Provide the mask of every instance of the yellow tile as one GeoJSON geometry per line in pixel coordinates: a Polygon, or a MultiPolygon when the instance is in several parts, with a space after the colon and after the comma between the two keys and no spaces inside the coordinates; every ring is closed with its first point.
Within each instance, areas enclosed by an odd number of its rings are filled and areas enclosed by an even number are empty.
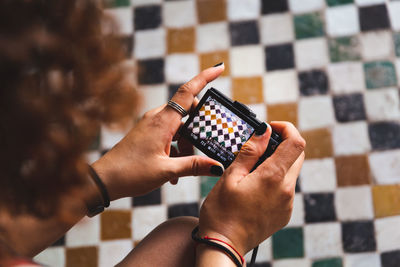
{"type": "Polygon", "coordinates": [[[198,19],[200,23],[206,23],[226,20],[226,1],[224,0],[197,0],[197,7],[198,19]]]}
{"type": "Polygon", "coordinates": [[[131,211],[123,211],[109,210],[101,214],[101,240],[107,240],[127,238],[131,238],[131,211]]]}
{"type": "Polygon", "coordinates": [[[298,120],[297,116],[298,112],[297,103],[286,103],[284,104],[268,105],[267,108],[268,121],[288,121],[292,123],[296,126],[297,126],[297,120],[298,120]]]}
{"type": "Polygon", "coordinates": [[[98,252],[97,247],[79,247],[77,248],[66,248],[66,267],[97,267],[98,265],[98,252]]]}
{"type": "Polygon", "coordinates": [[[374,207],[375,217],[379,218],[380,217],[385,217],[389,216],[400,215],[400,185],[380,185],[378,186],[374,186],[372,189],[374,207]]]}
{"type": "Polygon", "coordinates": [[[336,157],[335,160],[336,171],[337,183],[339,187],[344,186],[352,186],[359,185],[370,184],[371,181],[369,164],[368,159],[366,155],[352,155],[350,156],[346,156],[336,157]]]}
{"type": "Polygon", "coordinates": [[[189,28],[175,29],[168,29],[167,34],[167,40],[168,52],[169,54],[174,53],[189,53],[194,52],[195,40],[195,32],[193,27],[189,28]]]}
{"type": "Polygon", "coordinates": [[[241,78],[232,78],[232,91],[233,99],[246,104],[250,104],[263,103],[262,77],[245,77],[241,78]]]}
{"type": "Polygon", "coordinates": [[[200,54],[200,69],[205,69],[213,66],[221,62],[224,62],[225,68],[224,72],[220,75],[224,76],[228,76],[230,73],[230,68],[229,53],[226,51],[218,51],[216,52],[200,54]]]}
{"type": "Polygon", "coordinates": [[[333,155],[333,151],[331,133],[328,129],[324,128],[315,130],[307,131],[301,133],[307,144],[306,146],[305,153],[307,159],[316,158],[321,158],[330,157],[333,155]]]}

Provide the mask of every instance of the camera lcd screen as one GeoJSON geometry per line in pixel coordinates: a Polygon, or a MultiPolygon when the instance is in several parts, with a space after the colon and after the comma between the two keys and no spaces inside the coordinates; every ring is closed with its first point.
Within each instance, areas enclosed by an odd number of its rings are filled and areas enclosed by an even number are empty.
{"type": "Polygon", "coordinates": [[[187,133],[193,140],[198,148],[208,155],[221,162],[226,168],[233,161],[243,145],[251,136],[255,129],[249,124],[222,104],[211,95],[206,98],[206,99],[197,110],[187,126],[187,133]]]}

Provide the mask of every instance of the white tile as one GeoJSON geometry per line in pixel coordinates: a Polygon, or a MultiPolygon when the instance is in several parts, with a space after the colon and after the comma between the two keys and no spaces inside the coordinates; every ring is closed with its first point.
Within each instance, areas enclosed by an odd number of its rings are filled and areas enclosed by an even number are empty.
{"type": "Polygon", "coordinates": [[[338,256],[342,254],[341,231],[341,227],[339,223],[318,223],[316,224],[308,224],[304,227],[305,249],[305,256],[313,259],[317,258],[330,257],[338,256]]]}
{"type": "Polygon", "coordinates": [[[372,5],[376,4],[385,3],[386,0],[355,0],[355,3],[360,6],[365,6],[372,5]]]}
{"type": "Polygon", "coordinates": [[[261,38],[261,44],[272,45],[290,42],[294,41],[294,36],[293,19],[291,14],[287,13],[283,14],[273,14],[262,17],[259,21],[260,32],[261,38]]]}
{"type": "Polygon", "coordinates": [[[384,218],[375,220],[375,232],[377,244],[377,251],[384,252],[394,250],[398,250],[400,247],[400,233],[399,229],[400,221],[400,216],[395,216],[391,217],[384,218]]]}
{"type": "Polygon", "coordinates": [[[119,27],[119,32],[124,35],[128,35],[133,33],[133,12],[131,8],[129,7],[120,7],[122,8],[118,8],[106,9],[105,12],[106,14],[112,16],[115,20],[117,24],[119,27]]]}
{"type": "Polygon", "coordinates": [[[400,2],[389,2],[387,5],[389,13],[391,25],[393,30],[398,31],[400,30],[400,17],[397,15],[400,14],[400,2]]]}
{"type": "Polygon", "coordinates": [[[301,188],[302,192],[312,193],[317,192],[330,192],[336,189],[336,173],[334,160],[331,158],[327,158],[325,159],[305,160],[302,167],[301,172],[301,180],[300,178],[301,188]]]}
{"type": "Polygon", "coordinates": [[[335,121],[334,117],[333,106],[332,101],[330,96],[314,96],[312,97],[304,97],[300,98],[298,110],[299,126],[300,130],[307,130],[319,128],[326,127],[333,125],[335,121]]]}
{"type": "Polygon", "coordinates": [[[265,59],[264,52],[262,46],[244,46],[230,49],[230,65],[231,75],[234,77],[241,76],[239,77],[250,76],[260,76],[264,73],[265,69],[265,59]]]}
{"type": "Polygon", "coordinates": [[[139,87],[139,91],[141,94],[142,99],[141,104],[141,110],[140,114],[143,114],[148,111],[164,104],[168,101],[168,89],[166,85],[159,85],[157,86],[145,86],[139,87]]]}
{"type": "Polygon", "coordinates": [[[180,54],[175,55],[170,55],[166,57],[165,70],[167,82],[172,83],[185,83],[191,79],[199,73],[199,63],[197,55],[187,54],[188,55],[180,54]]]}
{"type": "Polygon", "coordinates": [[[245,20],[254,19],[258,18],[258,17],[260,13],[260,1],[248,0],[228,0],[227,3],[227,11],[228,19],[232,21],[237,20],[245,20]]]}
{"type": "Polygon", "coordinates": [[[331,8],[326,9],[326,14],[327,32],[331,37],[335,37],[352,35],[357,34],[360,30],[358,13],[358,9],[353,5],[342,5],[344,6],[339,6],[331,8]]]}
{"type": "Polygon", "coordinates": [[[300,0],[302,1],[296,0],[289,0],[289,4],[290,10],[294,13],[301,13],[314,11],[322,9],[325,5],[325,1],[323,0],[300,0]]]}
{"type": "Polygon", "coordinates": [[[196,23],[196,16],[197,18],[196,12],[195,1],[165,1],[162,8],[163,10],[163,16],[164,26],[176,28],[194,26],[196,23]]]}
{"type": "Polygon", "coordinates": [[[287,226],[289,227],[296,226],[302,226],[304,223],[304,215],[305,217],[304,210],[304,206],[303,195],[299,193],[296,193],[294,198],[293,209],[291,217],[289,222],[287,226]]]}
{"type": "Polygon", "coordinates": [[[160,29],[139,31],[135,33],[134,42],[134,55],[136,59],[145,59],[159,57],[163,57],[166,52],[165,36],[166,34],[164,28],[158,28],[160,29]]]}
{"type": "Polygon", "coordinates": [[[344,267],[381,267],[381,263],[379,254],[375,253],[357,253],[355,254],[346,254],[343,261],[344,265],[344,267]]]}
{"type": "Polygon", "coordinates": [[[97,245],[100,240],[100,217],[98,216],[92,217],[94,218],[85,217],[77,224],[67,232],[65,239],[66,245],[68,247],[77,247],[82,246],[97,245]]]}
{"type": "MultiPolygon", "coordinates": [[[[272,260],[272,243],[271,238],[268,238],[268,239],[262,242],[259,246],[258,252],[257,254],[256,263],[264,262],[268,262],[272,260]]],[[[250,262],[252,254],[252,249],[250,252],[245,255],[245,258],[246,262],[250,262]]]]}
{"type": "Polygon", "coordinates": [[[199,182],[199,178],[191,176],[192,177],[184,177],[180,178],[178,184],[174,185],[170,184],[171,183],[166,183],[162,188],[163,203],[170,204],[197,202],[200,197],[199,182]]]}
{"type": "Polygon", "coordinates": [[[61,267],[65,266],[65,251],[63,247],[50,247],[40,253],[33,258],[34,261],[41,264],[41,265],[46,266],[61,267]]]}
{"type": "Polygon", "coordinates": [[[127,256],[129,253],[133,248],[133,242],[130,240],[117,240],[119,241],[102,242],[99,246],[99,267],[105,267],[114,266],[127,256]]]}
{"type": "Polygon", "coordinates": [[[391,184],[400,183],[400,150],[391,150],[393,151],[377,152],[373,153],[369,155],[369,162],[374,181],[378,184],[391,184]]]}
{"type": "Polygon", "coordinates": [[[140,6],[153,4],[157,4],[162,3],[162,0],[131,0],[131,4],[134,6],[140,6]]]}
{"type": "Polygon", "coordinates": [[[198,96],[198,99],[201,99],[202,95],[206,92],[206,89],[213,87],[217,89],[226,96],[230,98],[232,98],[231,85],[231,79],[228,77],[221,77],[221,76],[209,83],[207,85],[201,92],[198,96]]]}
{"type": "Polygon", "coordinates": [[[126,209],[124,210],[129,209],[132,207],[132,198],[128,197],[124,198],[123,198],[115,200],[110,203],[110,205],[109,209],[119,209],[117,210],[126,209]]]}
{"type": "Polygon", "coordinates": [[[136,207],[132,213],[132,219],[133,239],[136,241],[140,241],[156,227],[163,222],[167,220],[167,207],[163,205],[157,205],[153,206],[136,207]]]}
{"type": "Polygon", "coordinates": [[[295,51],[296,64],[299,70],[308,70],[314,68],[323,67],[329,63],[327,43],[325,38],[313,38],[311,39],[296,41],[294,49],[295,51]]]}
{"type": "Polygon", "coordinates": [[[273,267],[295,267],[293,266],[300,267],[310,267],[311,265],[311,261],[308,259],[286,259],[284,260],[274,260],[272,266],[273,267]]]}
{"type": "Polygon", "coordinates": [[[328,65],[328,75],[330,84],[330,88],[333,92],[335,94],[358,92],[363,91],[365,87],[364,71],[363,68],[362,63],[350,62],[343,63],[339,63],[333,64],[328,65]]]}
{"type": "Polygon", "coordinates": [[[367,91],[364,98],[367,116],[370,121],[395,120],[400,119],[400,112],[399,93],[397,88],[388,88],[390,89],[371,90],[367,91]]]}
{"type": "Polygon", "coordinates": [[[341,188],[337,189],[335,196],[335,204],[337,217],[340,221],[359,220],[373,219],[374,215],[373,211],[371,190],[369,186],[359,186],[355,187],[349,187],[341,188]],[[362,205],[359,204],[362,203],[362,205]]]}
{"type": "Polygon", "coordinates": [[[97,160],[101,157],[101,153],[98,151],[92,151],[85,153],[85,158],[87,163],[90,164],[94,163],[97,160]]]}
{"type": "Polygon", "coordinates": [[[397,77],[398,85],[400,85],[400,59],[396,59],[395,62],[396,71],[397,77]]]}
{"type": "Polygon", "coordinates": [[[267,111],[266,106],[263,102],[262,104],[251,104],[247,105],[256,115],[257,119],[261,121],[267,121],[267,111]]]}
{"type": "Polygon", "coordinates": [[[374,31],[361,34],[360,37],[361,52],[363,59],[367,61],[370,60],[377,60],[388,59],[392,57],[393,51],[393,41],[392,32],[388,31],[374,31]]]}
{"type": "Polygon", "coordinates": [[[264,98],[264,102],[269,104],[273,104],[298,101],[299,95],[297,75],[297,72],[292,70],[286,70],[284,71],[276,71],[268,73],[264,76],[263,82],[264,98]]]}
{"type": "Polygon", "coordinates": [[[104,126],[102,126],[101,129],[101,147],[104,149],[109,149],[111,148],[123,138],[127,132],[128,131],[117,130],[108,128],[104,126]]]}
{"type": "Polygon", "coordinates": [[[196,46],[198,52],[207,52],[220,50],[224,50],[228,49],[230,44],[229,33],[228,27],[226,22],[222,22],[218,23],[209,23],[200,25],[196,27],[196,46]]]}
{"type": "Polygon", "coordinates": [[[362,154],[367,152],[371,149],[368,134],[368,130],[366,122],[351,122],[353,123],[339,124],[335,125],[333,129],[333,144],[335,155],[341,155],[362,154]]]}

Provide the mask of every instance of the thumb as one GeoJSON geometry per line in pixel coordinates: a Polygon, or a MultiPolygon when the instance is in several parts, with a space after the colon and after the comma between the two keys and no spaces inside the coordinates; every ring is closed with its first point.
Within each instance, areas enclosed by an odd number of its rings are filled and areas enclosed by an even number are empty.
{"type": "Polygon", "coordinates": [[[201,175],[212,176],[220,176],[224,173],[224,168],[222,164],[217,161],[207,157],[203,156],[196,155],[194,156],[190,156],[173,158],[169,158],[169,162],[168,164],[170,169],[175,176],[170,178],[176,178],[186,176],[197,176],[201,175]]]}

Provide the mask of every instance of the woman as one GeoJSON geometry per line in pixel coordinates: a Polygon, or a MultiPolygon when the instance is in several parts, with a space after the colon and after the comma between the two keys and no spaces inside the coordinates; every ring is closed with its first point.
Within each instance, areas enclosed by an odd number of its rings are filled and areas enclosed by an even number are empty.
{"type": "MultiPolygon", "coordinates": [[[[180,218],[168,221],[156,228],[121,262],[119,266],[233,266],[245,254],[287,223],[291,213],[295,185],[304,157],[304,141],[293,125],[283,122],[270,123],[274,130],[281,134],[283,141],[274,154],[249,175],[250,170],[265,150],[271,133],[271,128],[252,137],[243,147],[234,163],[225,172],[221,164],[207,157],[195,156],[169,157],[171,141],[177,139],[182,155],[187,155],[188,144],[176,134],[181,124],[182,115],[169,105],[165,105],[145,114],[116,146],[92,165],[91,176],[83,155],[103,122],[113,126],[127,125],[139,104],[131,83],[129,71],[122,63],[124,55],[115,37],[116,31],[112,20],[104,16],[96,1],[60,0],[44,1],[6,0],[0,2],[0,37],[1,125],[0,139],[2,143],[0,175],[0,263],[5,266],[37,265],[28,260],[50,245],[87,214],[96,215],[107,203],[107,196],[111,201],[123,197],[143,195],[169,181],[175,184],[179,177],[193,175],[222,175],[202,206],[199,220],[192,218],[180,218]],[[198,225],[196,236],[200,239],[208,235],[220,248],[201,243],[196,247],[191,238],[191,231],[198,225]]],[[[204,70],[180,88],[171,100],[188,111],[197,104],[196,96],[205,85],[219,76],[224,70],[224,64],[204,70]]]]}

